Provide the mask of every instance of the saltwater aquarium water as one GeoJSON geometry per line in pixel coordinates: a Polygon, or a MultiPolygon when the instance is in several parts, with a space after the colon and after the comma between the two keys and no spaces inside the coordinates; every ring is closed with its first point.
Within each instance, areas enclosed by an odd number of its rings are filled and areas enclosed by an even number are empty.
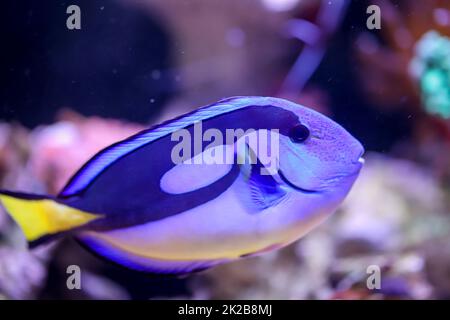
{"type": "MultiPolygon", "coordinates": [[[[132,300],[183,299],[187,300],[338,300],[449,299],[450,287],[450,1],[382,0],[106,0],[4,1],[0,6],[0,242],[0,300],[132,300]]],[[[213,316],[214,309],[197,309],[187,302],[178,309],[178,315],[213,316]]],[[[273,312],[271,304],[240,306],[253,315],[267,316],[273,312]]],[[[226,304],[220,312],[230,315],[237,310],[226,304]]]]}

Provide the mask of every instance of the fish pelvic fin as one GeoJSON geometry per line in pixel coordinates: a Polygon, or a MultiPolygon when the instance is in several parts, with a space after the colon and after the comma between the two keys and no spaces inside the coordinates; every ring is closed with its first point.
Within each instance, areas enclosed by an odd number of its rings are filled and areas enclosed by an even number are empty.
{"type": "Polygon", "coordinates": [[[58,202],[54,199],[47,197],[0,191],[0,201],[8,213],[19,226],[23,232],[28,242],[32,246],[40,240],[50,237],[59,233],[79,227],[101,217],[101,215],[92,214],[79,210],[58,202]]]}

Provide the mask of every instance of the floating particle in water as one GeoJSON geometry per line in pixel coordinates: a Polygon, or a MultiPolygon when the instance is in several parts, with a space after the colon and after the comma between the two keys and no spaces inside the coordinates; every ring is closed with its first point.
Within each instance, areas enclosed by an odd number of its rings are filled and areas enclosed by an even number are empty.
{"type": "Polygon", "coordinates": [[[152,79],[155,80],[159,80],[161,76],[161,72],[158,70],[153,70],[151,74],[152,79]]]}

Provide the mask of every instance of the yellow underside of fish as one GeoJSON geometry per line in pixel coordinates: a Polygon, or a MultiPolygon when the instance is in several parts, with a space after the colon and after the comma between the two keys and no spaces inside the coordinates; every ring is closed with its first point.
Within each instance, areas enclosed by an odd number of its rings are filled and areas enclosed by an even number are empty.
{"type": "Polygon", "coordinates": [[[158,242],[158,245],[153,244],[151,240],[146,243],[143,241],[133,241],[133,236],[129,229],[117,230],[110,232],[96,232],[88,231],[83,234],[92,237],[115,248],[140,257],[168,261],[187,261],[204,260],[227,259],[236,259],[245,255],[254,254],[260,252],[271,251],[271,248],[279,248],[285,246],[301,237],[308,232],[326,217],[319,214],[313,218],[277,231],[267,233],[262,236],[247,235],[233,236],[226,239],[222,237],[206,237],[199,241],[199,239],[195,239],[195,232],[192,232],[193,238],[178,238],[175,232],[165,243],[158,242]]]}
{"type": "Polygon", "coordinates": [[[123,251],[140,257],[160,260],[173,261],[186,261],[203,260],[226,259],[236,259],[247,254],[259,251],[266,247],[265,242],[270,242],[270,239],[265,239],[264,244],[255,242],[251,243],[247,242],[245,246],[239,243],[238,239],[228,239],[227,244],[228,249],[223,249],[223,243],[210,239],[202,247],[195,243],[188,244],[188,242],[180,243],[173,241],[161,244],[159,248],[146,248],[145,243],[140,246],[130,245],[117,240],[105,234],[94,232],[86,232],[85,235],[96,238],[109,245],[123,251]]]}

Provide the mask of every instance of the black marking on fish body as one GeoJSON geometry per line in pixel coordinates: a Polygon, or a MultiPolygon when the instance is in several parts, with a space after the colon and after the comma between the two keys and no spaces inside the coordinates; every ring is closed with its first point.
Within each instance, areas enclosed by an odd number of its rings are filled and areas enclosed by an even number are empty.
{"type": "Polygon", "coordinates": [[[34,201],[32,200],[56,200],[55,197],[44,195],[35,194],[19,192],[6,190],[0,190],[0,194],[16,198],[17,198],[34,201]]]}
{"type": "Polygon", "coordinates": [[[244,174],[249,176],[245,177],[248,181],[250,192],[250,201],[242,200],[245,204],[249,203],[249,207],[256,210],[258,213],[281,202],[286,195],[286,192],[282,190],[272,175],[267,174],[265,175],[262,174],[263,170],[267,170],[260,160],[251,148],[246,143],[246,159],[244,164],[242,165],[244,174]],[[256,159],[256,163],[252,165],[249,158],[256,159]]]}
{"type": "MultiPolygon", "coordinates": [[[[80,195],[66,199],[65,203],[80,210],[107,215],[104,219],[93,221],[88,226],[97,230],[108,230],[133,226],[170,217],[201,205],[217,198],[231,186],[239,176],[239,167],[235,164],[226,175],[210,185],[182,194],[169,194],[161,190],[160,183],[162,176],[176,165],[171,159],[171,151],[178,141],[171,141],[171,135],[167,134],[123,156],[103,170],[83,191],[80,195]]],[[[241,129],[245,131],[249,129],[278,129],[281,135],[288,136],[290,128],[298,122],[298,117],[292,112],[276,106],[250,106],[223,114],[219,114],[202,122],[203,132],[211,128],[219,129],[226,138],[226,129],[241,129]]],[[[191,134],[191,142],[192,158],[200,153],[194,153],[194,139],[200,139],[194,136],[194,122],[185,127],[191,134]]],[[[210,142],[203,141],[201,153],[210,142]]]]}
{"type": "Polygon", "coordinates": [[[280,169],[278,172],[278,174],[282,181],[283,181],[292,188],[303,193],[310,194],[320,193],[318,192],[320,191],[314,190],[306,189],[298,186],[293,183],[286,178],[286,177],[280,169]]]}

